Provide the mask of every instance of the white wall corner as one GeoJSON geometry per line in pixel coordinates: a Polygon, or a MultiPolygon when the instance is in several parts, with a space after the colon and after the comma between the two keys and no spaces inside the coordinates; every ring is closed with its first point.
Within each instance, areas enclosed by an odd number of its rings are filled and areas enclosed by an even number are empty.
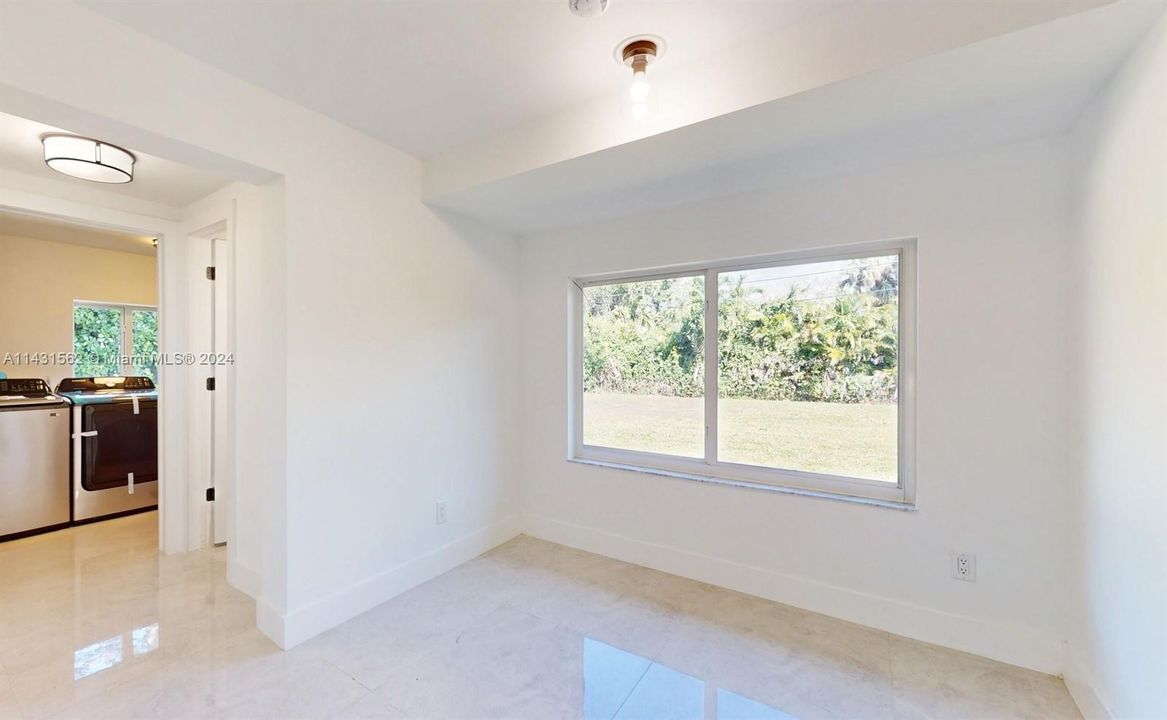
{"type": "Polygon", "coordinates": [[[1085,720],[1116,720],[1115,716],[1100,696],[1092,679],[1087,671],[1084,663],[1071,653],[1066,662],[1066,670],[1064,674],[1064,681],[1067,688],[1085,720]]]}
{"type": "Polygon", "coordinates": [[[521,534],[520,516],[514,515],[460,538],[433,551],[334,593],[316,602],[282,615],[260,598],[257,602],[257,624],[260,630],[284,649],[290,649],[379,605],[464,563],[521,534]]]}
{"type": "Polygon", "coordinates": [[[752,595],[907,637],[1049,674],[1060,675],[1064,668],[1065,644],[1059,639],[1029,628],[1006,626],[987,620],[955,614],[823,583],[818,581],[642,541],[537,515],[525,515],[523,532],[534,537],[752,595]]]}
{"type": "Polygon", "coordinates": [[[284,649],[289,649],[286,639],[286,616],[264,598],[259,596],[256,600],[256,624],[258,629],[278,646],[284,649]]]}
{"type": "Polygon", "coordinates": [[[234,588],[255,599],[259,598],[262,588],[262,577],[258,571],[236,559],[228,556],[226,571],[228,583],[234,588]]]}

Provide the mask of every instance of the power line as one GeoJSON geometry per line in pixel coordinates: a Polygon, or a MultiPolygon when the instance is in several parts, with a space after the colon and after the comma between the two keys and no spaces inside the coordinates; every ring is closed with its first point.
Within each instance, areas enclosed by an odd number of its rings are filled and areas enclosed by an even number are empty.
{"type": "MultiPolygon", "coordinates": [[[[898,259],[889,262],[867,265],[863,265],[859,268],[841,268],[797,274],[757,278],[747,278],[743,275],[749,271],[736,270],[719,273],[719,276],[730,276],[737,275],[741,283],[745,285],[783,280],[792,280],[820,275],[839,274],[849,274],[849,270],[857,269],[872,270],[898,265],[898,259]]],[[[625,283],[613,283],[595,287],[617,287],[621,285],[634,285],[658,282],[665,280],[680,280],[689,279],[700,283],[703,279],[699,276],[681,276],[673,278],[661,278],[657,280],[636,280],[625,283]]]]}
{"type": "MultiPolygon", "coordinates": [[[[838,268],[838,269],[813,272],[795,275],[791,275],[775,276],[767,278],[748,278],[742,277],[745,271],[732,271],[738,275],[742,284],[749,284],[776,281],[779,280],[789,280],[827,274],[848,274],[848,269],[844,268],[838,268]]],[[[898,260],[892,262],[861,266],[863,270],[868,270],[879,268],[890,267],[898,264],[898,260]]],[[[722,273],[724,275],[731,273],[722,273]]]]}
{"type": "Polygon", "coordinates": [[[848,297],[855,297],[865,295],[875,295],[894,294],[898,299],[898,290],[892,291],[869,290],[863,291],[811,297],[794,297],[789,299],[795,302],[813,302],[837,299],[848,297]]]}

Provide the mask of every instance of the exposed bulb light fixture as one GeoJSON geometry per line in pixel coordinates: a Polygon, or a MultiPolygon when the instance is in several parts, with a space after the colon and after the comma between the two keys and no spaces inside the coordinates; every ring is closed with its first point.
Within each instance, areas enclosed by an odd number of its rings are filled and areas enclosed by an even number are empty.
{"type": "Polygon", "coordinates": [[[632,70],[633,79],[629,89],[633,114],[636,119],[642,119],[647,116],[651,88],[647,76],[647,67],[663,54],[664,40],[655,36],[637,36],[624,41],[616,47],[615,57],[618,62],[632,70]]]}
{"type": "Polygon", "coordinates": [[[48,133],[41,136],[45,162],[50,168],[72,177],[102,183],[127,183],[132,181],[135,156],[123,148],[93,139],[62,133],[48,133]]]}
{"type": "Polygon", "coordinates": [[[651,89],[644,69],[640,69],[633,72],[633,81],[629,88],[630,96],[633,102],[642,103],[647,102],[651,89]]]}

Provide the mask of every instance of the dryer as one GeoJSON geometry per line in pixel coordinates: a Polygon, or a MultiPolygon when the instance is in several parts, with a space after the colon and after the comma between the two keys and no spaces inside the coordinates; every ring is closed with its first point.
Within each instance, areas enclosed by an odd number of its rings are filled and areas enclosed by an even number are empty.
{"type": "Polygon", "coordinates": [[[157,391],[150,377],[71,378],[61,381],[56,392],[71,403],[71,460],[72,520],[75,524],[155,509],[158,501],[158,456],[157,391]]]}

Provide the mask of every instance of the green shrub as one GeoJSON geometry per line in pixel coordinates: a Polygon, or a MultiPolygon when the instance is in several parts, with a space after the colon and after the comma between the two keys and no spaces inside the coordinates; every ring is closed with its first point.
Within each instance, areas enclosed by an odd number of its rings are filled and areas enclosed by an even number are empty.
{"type": "MultiPolygon", "coordinates": [[[[719,290],[719,389],[721,397],[854,403],[895,401],[897,394],[898,281],[893,273],[876,274],[861,265],[840,284],[841,295],[829,298],[809,298],[803,289],[795,288],[783,297],[766,297],[746,284],[724,280],[719,290]]],[[[587,392],[614,392],[692,397],[703,393],[703,279],[683,278],[592,287],[586,290],[584,388],[587,392]]]]}

